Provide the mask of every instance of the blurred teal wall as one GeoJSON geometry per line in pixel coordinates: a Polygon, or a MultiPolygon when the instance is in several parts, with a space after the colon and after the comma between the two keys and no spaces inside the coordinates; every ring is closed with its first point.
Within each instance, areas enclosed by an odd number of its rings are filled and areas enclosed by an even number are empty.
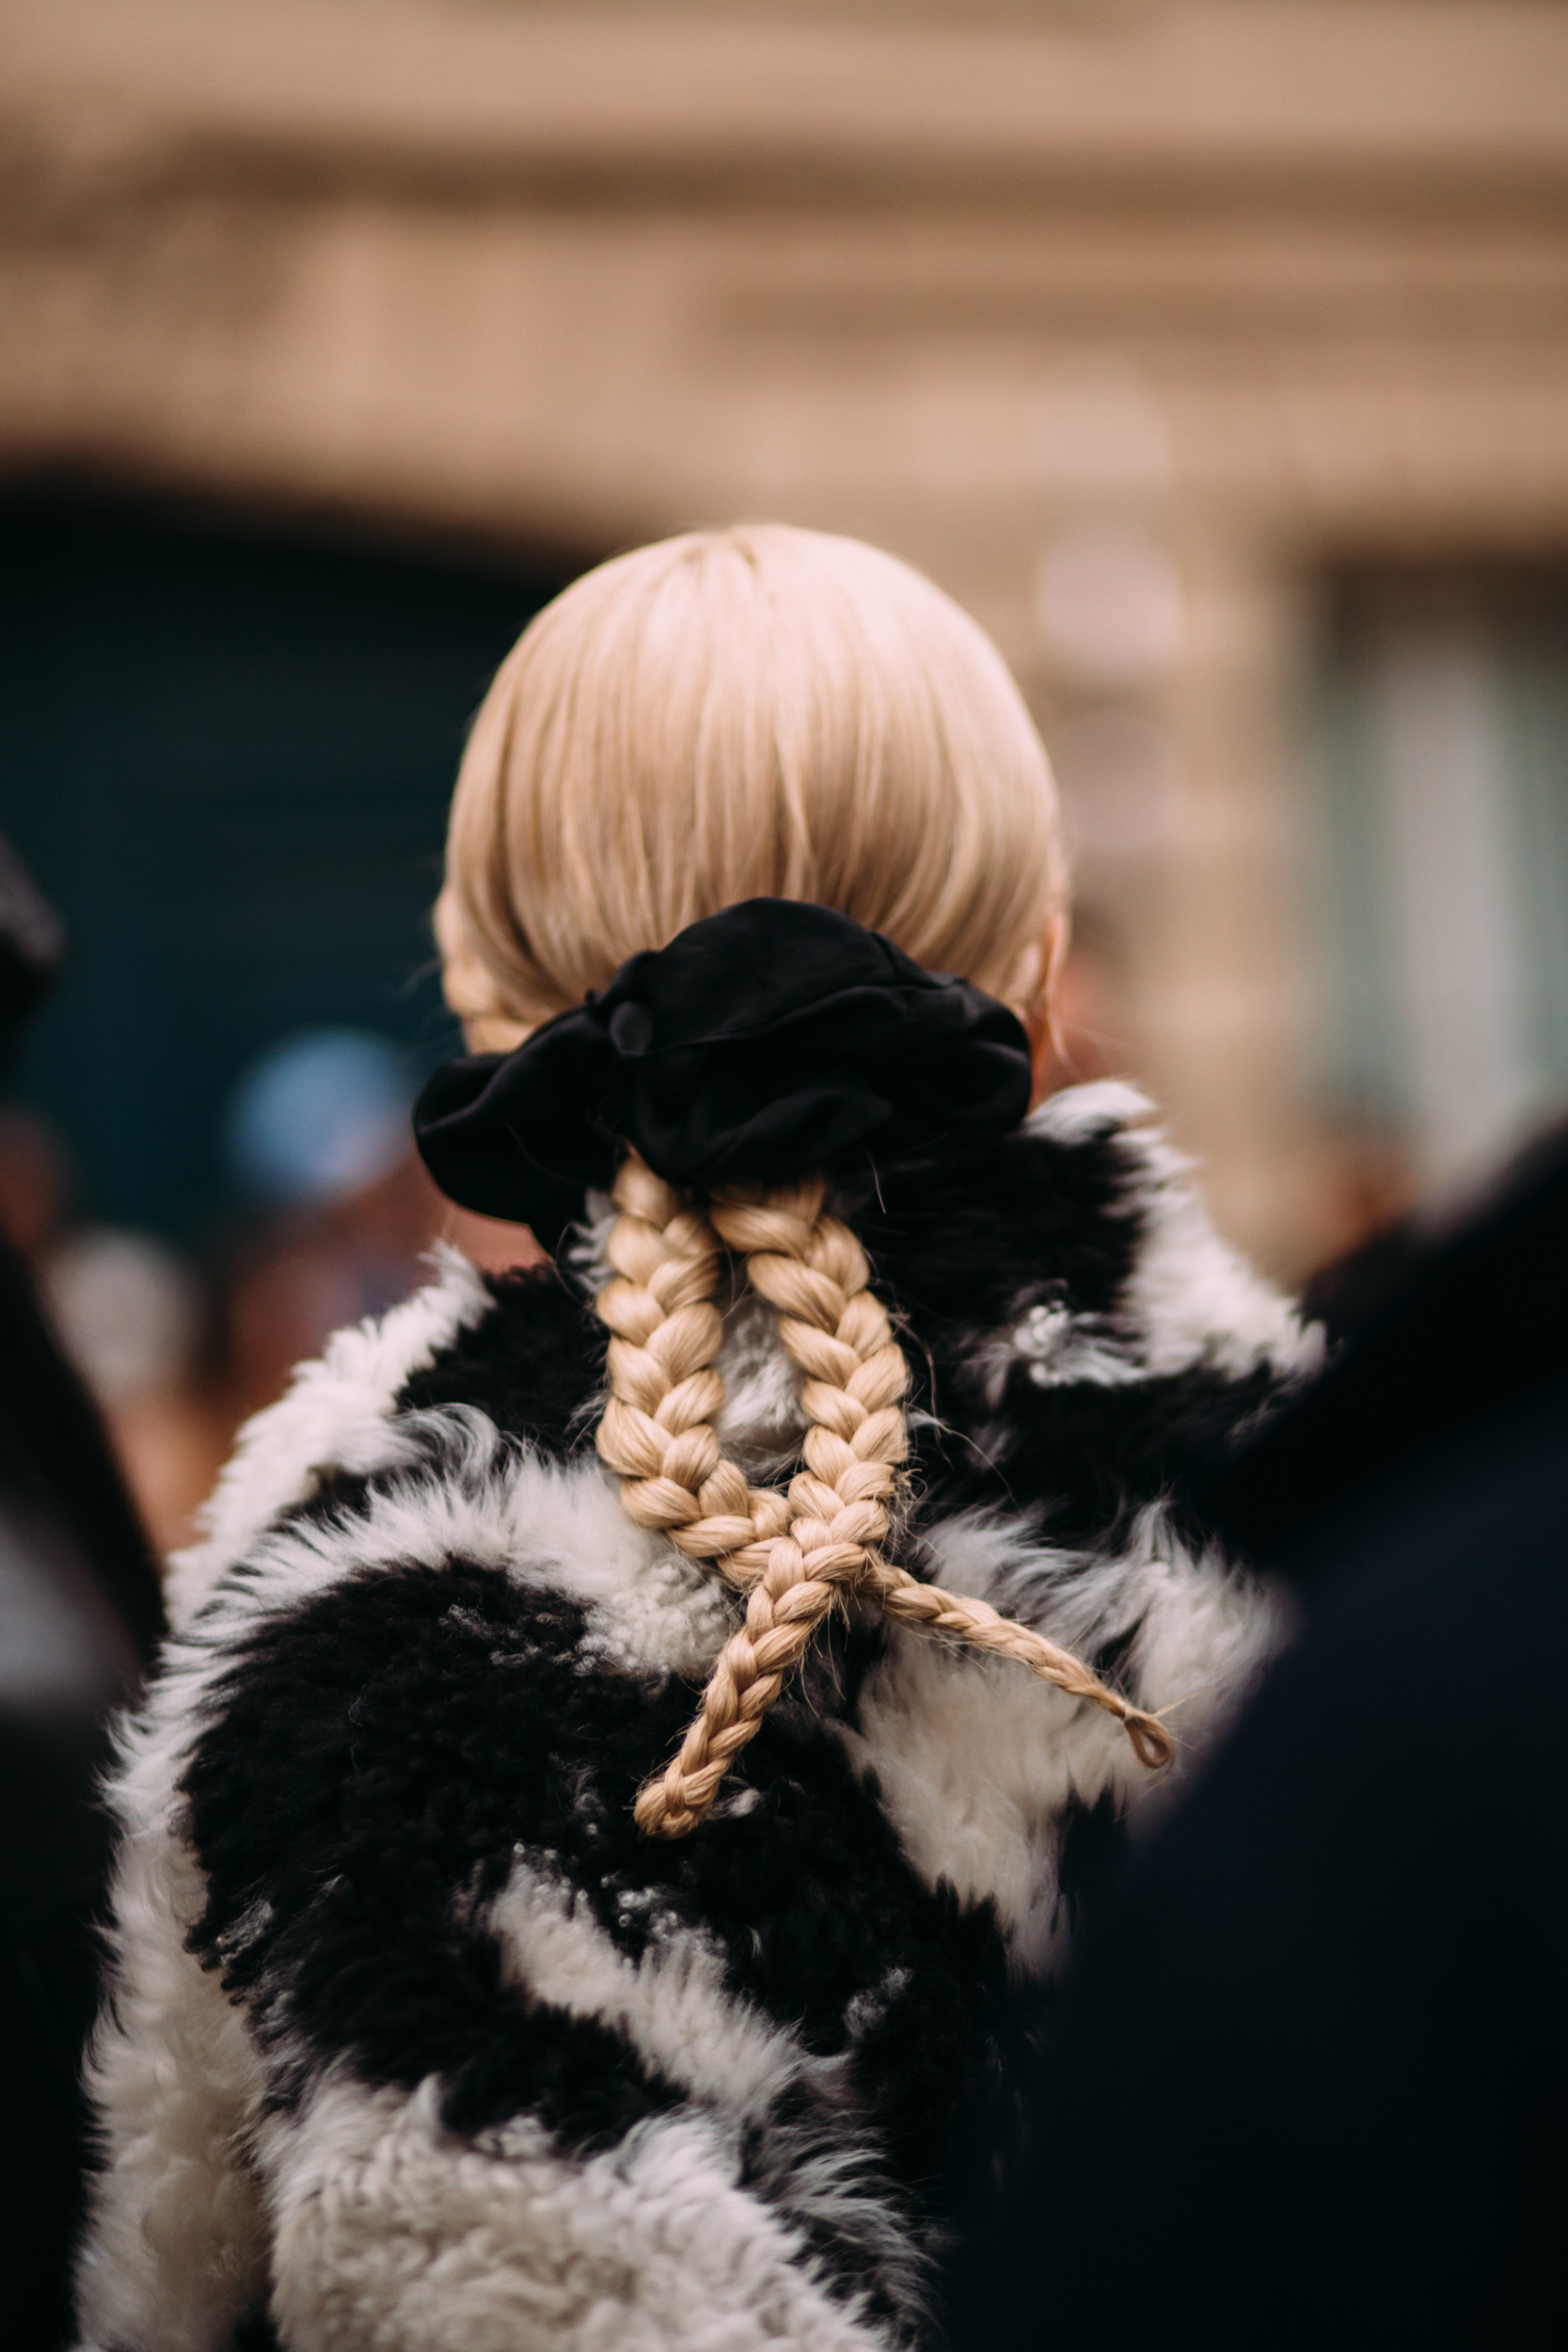
{"type": "Polygon", "coordinates": [[[287,1033],[322,1023],[364,1027],[395,1041],[422,1067],[455,1045],[436,981],[427,914],[437,886],[446,811],[467,726],[497,664],[529,617],[581,566],[558,559],[497,570],[320,543],[100,501],[40,494],[0,501],[0,823],[68,922],[70,967],[3,1088],[44,1109],[66,1134],[85,1180],[89,1213],[195,1241],[224,1214],[218,1128],[223,1104],[240,1071],[287,1033]]]}

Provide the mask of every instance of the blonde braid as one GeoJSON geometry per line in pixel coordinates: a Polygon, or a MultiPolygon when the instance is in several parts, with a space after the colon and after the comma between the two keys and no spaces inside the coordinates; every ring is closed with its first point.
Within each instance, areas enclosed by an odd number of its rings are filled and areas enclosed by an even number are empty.
{"type": "Polygon", "coordinates": [[[598,1454],[622,1477],[622,1502],[637,1525],[664,1532],[688,1557],[714,1563],[728,1579],[747,1588],[766,1565],[768,1543],[788,1529],[788,1504],[775,1492],[751,1489],[739,1470],[723,1457],[711,1422],[723,1400],[723,1386],[714,1365],[723,1328],[712,1297],[723,1251],[710,1223],[633,1153],[624,1163],[612,1195],[619,1212],[606,1248],[616,1276],[596,1295],[595,1310],[612,1332],[607,1355],[611,1393],[596,1436],[598,1454]]]}
{"type": "Polygon", "coordinates": [[[752,1285],[777,1306],[802,1310],[799,1327],[789,1311],[780,1315],[786,1343],[816,1380],[819,1369],[835,1382],[836,1420],[854,1433],[848,1441],[832,1435],[825,1395],[805,1442],[806,1470],[792,1481],[787,1501],[788,1534],[768,1546],[765,1565],[751,1593],[744,1623],[721,1652],[704,1696],[702,1709],[670,1768],[640,1791],[635,1815],[644,1831],[674,1837],[690,1832],[709,1807],[730,1761],[751,1740],[838,1592],[863,1577],[871,1546],[888,1532],[884,1500],[892,1494],[906,1441],[902,1414],[893,1405],[907,1381],[907,1369],[879,1306],[865,1288],[865,1262],[847,1228],[820,1216],[822,1187],[818,1182],[749,1199],[733,1195],[710,1203],[710,1213],[723,1238],[746,1258],[752,1285]]]}
{"type": "Polygon", "coordinates": [[[1150,1767],[1170,1761],[1173,1742],[1164,1725],[1105,1685],[1069,1652],[977,1600],[925,1584],[879,1556],[908,1442],[901,1405],[909,1372],[883,1307],[870,1289],[864,1251],[846,1225],[823,1214],[820,1180],[765,1194],[730,1193],[710,1202],[711,1222],[723,1241],[745,1257],[751,1284],[778,1310],[783,1343],[806,1374],[801,1398],[811,1423],[804,1443],[805,1469],[790,1482],[788,1533],[766,1547],[760,1576],[753,1566],[757,1546],[733,1557],[736,1581],[755,1576],[744,1623],[720,1655],[697,1717],[671,1766],[639,1792],[635,1816],[644,1831],[674,1837],[689,1833],[710,1806],[729,1764],[752,1737],[834,1599],[856,1588],[874,1594],[887,1613],[923,1630],[948,1634],[1017,1661],[1070,1695],[1101,1705],[1123,1723],[1140,1760],[1150,1767]]]}

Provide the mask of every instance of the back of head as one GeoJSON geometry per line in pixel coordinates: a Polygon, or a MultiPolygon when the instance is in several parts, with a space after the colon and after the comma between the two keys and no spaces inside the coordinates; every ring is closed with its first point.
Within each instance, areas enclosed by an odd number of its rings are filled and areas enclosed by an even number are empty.
{"type": "MultiPolygon", "coordinates": [[[[913,962],[1010,997],[1035,997],[1042,977],[1042,939],[1065,895],[1054,798],[1040,741],[997,650],[958,608],[907,565],[859,544],[779,525],[679,537],[615,560],[579,580],[534,621],[500,670],[476,724],[455,798],[440,922],[449,995],[477,1046],[501,1050],[512,1071],[552,1052],[551,1032],[511,1052],[525,1032],[608,985],[624,963],[732,909],[756,924],[750,901],[809,900],[886,937],[913,962]]],[[[695,1828],[836,1599],[859,1591],[896,1621],[1001,1654],[1118,1716],[1148,1763],[1169,1756],[1169,1735],[1067,1653],[979,1599],[947,1593],[883,1556],[900,1503],[908,1367],[856,1235],[828,1207],[822,1175],[673,1185],[641,1156],[628,1124],[595,1311],[608,1327],[608,1395],[596,1442],[630,1517],[748,1597],[676,1757],[640,1791],[635,1816],[647,1832],[679,1836],[695,1828]],[[714,1298],[726,1251],[770,1307],[800,1380],[803,1459],[786,1492],[753,1487],[719,1444],[721,1318],[714,1298]]],[[[525,1155],[484,1064],[456,1065],[465,1102],[478,1073],[480,1125],[500,1120],[505,1163],[548,1164],[561,1140],[535,1133],[525,1155]]],[[[1022,1029],[1003,1014],[1026,1085],[1022,1029]]],[[[986,1002],[949,980],[936,993],[986,1002]]],[[[574,1086],[590,1066],[573,1048],[574,1086]]]]}
{"type": "Polygon", "coordinates": [[[752,525],[680,536],[617,558],[578,580],[533,621],[500,669],[473,729],[453,807],[440,927],[450,997],[477,1044],[499,1046],[605,984],[630,955],[664,946],[694,920],[757,896],[818,901],[887,936],[918,962],[1010,995],[1066,891],[1054,795],[1040,739],[1001,657],[981,629],[934,585],[896,559],[851,540],[781,525],[752,525]]]}

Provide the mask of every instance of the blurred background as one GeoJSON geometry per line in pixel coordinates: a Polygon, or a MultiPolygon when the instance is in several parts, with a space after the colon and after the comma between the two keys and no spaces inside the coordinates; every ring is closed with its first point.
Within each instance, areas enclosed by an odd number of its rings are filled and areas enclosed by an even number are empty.
{"type": "Polygon", "coordinates": [[[538,605],[604,553],[686,525],[762,514],[864,535],[925,566],[996,635],[1036,708],[1064,786],[1081,885],[1064,1007],[1070,1070],[1135,1073],[1164,1102],[1227,1231],[1291,1281],[1470,1187],[1568,1095],[1568,12],[1557,0],[0,0],[0,826],[66,924],[65,974],[0,1087],[0,1224],[40,1272],[57,1324],[103,1402],[158,1543],[178,1540],[236,1424],[335,1324],[398,1296],[448,1216],[406,1157],[406,1105],[422,1072],[452,1048],[427,931],[447,801],[466,725],[501,653],[538,605]]]}

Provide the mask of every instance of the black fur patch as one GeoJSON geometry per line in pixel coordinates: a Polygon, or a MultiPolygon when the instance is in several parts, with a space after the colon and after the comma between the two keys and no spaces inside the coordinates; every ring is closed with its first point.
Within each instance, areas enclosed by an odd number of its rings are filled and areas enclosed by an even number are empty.
{"type": "Polygon", "coordinates": [[[999,1407],[978,1419],[963,1410],[963,1382],[936,1375],[937,1425],[916,1425],[911,1463],[921,1499],[917,1525],[928,1525],[959,1511],[977,1508],[1026,1514],[1049,1540],[1069,1549],[1115,1549],[1137,1514],[1154,1502],[1166,1504],[1180,1532],[1197,1538],[1203,1532],[1187,1498],[1237,1430],[1278,1393],[1278,1375],[1265,1367],[1239,1378],[1198,1365],[1169,1375],[1114,1385],[1085,1381],[1040,1387],[1022,1361],[1011,1368],[999,1407]]]}
{"type": "Polygon", "coordinates": [[[842,1205],[866,1248],[879,1292],[902,1320],[912,1375],[911,1401],[924,1416],[916,1422],[911,1464],[917,1496],[916,1532],[959,1511],[977,1508],[1029,1516],[1050,1541],[1069,1549],[1113,1549],[1148,1504],[1166,1503],[1182,1534],[1200,1534],[1185,1498],[1238,1428],[1277,1393],[1278,1376],[1266,1369],[1239,1379],[1200,1364],[1165,1377],[1113,1385],[1085,1381],[1041,1388],[1022,1360],[1009,1368],[1004,1394],[993,1408],[978,1395],[972,1363],[976,1342],[1018,1318],[1022,1301],[1047,1295],[1073,1313],[1117,1321],[1145,1232],[1132,1200],[1142,1163],[1120,1132],[1111,1128],[1069,1144],[1023,1132],[981,1153],[962,1153],[920,1168],[880,1170],[875,1186],[843,1187],[842,1205]]]}
{"type": "Polygon", "coordinates": [[[405,1410],[461,1404],[480,1408],[501,1429],[527,1438],[543,1454],[558,1459],[592,1442],[593,1429],[586,1409],[604,1383],[608,1333],[568,1275],[554,1265],[485,1278],[496,1302],[494,1310],[458,1336],[426,1369],[408,1377],[393,1409],[405,1410]]]}
{"type": "Polygon", "coordinates": [[[258,2310],[248,2314],[241,2323],[234,2333],[232,2352],[288,2352],[265,2310],[258,2310]]]}
{"type": "Polygon", "coordinates": [[[1058,1861],[1058,1905],[1074,1935],[1080,1934],[1087,1914],[1098,1910],[1116,1892],[1131,1846],[1126,1817],[1108,1794],[1102,1794],[1091,1806],[1076,1797],[1069,1802],[1062,1820],[1058,1861]]]}
{"type": "Polygon", "coordinates": [[[958,1150],[918,1166],[881,1168],[872,1177],[835,1187],[835,1204],[853,1225],[870,1258],[879,1293],[911,1326],[920,1342],[939,1354],[952,1351],[964,1335],[1005,1325],[1022,1294],[1050,1282],[1077,1313],[1109,1314],[1116,1309],[1134,1262],[1142,1227],[1128,1206],[1134,1167],[1126,1139],[1111,1129],[1069,1145],[1022,1131],[978,1151],[958,1150]]]}
{"type": "MultiPolygon", "coordinates": [[[[642,2116],[673,2106],[679,2094],[649,2074],[618,2034],[530,2000],[504,1978],[499,1946],[465,1915],[503,1886],[537,1787],[574,1763],[572,1659],[583,1633],[582,1613],[570,1600],[525,1595],[495,1572],[453,1563],[451,1568],[355,1575],[300,1613],[265,1621],[226,1679],[219,1714],[198,1740],[182,1782],[191,1836],[208,1881],[208,1900],[191,1947],[249,2007],[263,2044],[297,2036],[314,2060],[343,2053],[366,2082],[412,2088],[430,2074],[442,2077],[442,2120],[467,2134],[530,2107],[571,2148],[610,2145],[642,2116]],[[570,1756],[555,1753],[563,1724],[570,1756]]],[[[272,2090],[281,2105],[298,2098],[309,2070],[294,2056],[279,2068],[272,2090]]],[[[648,1695],[631,1682],[592,1684],[623,1711],[641,1716],[648,1695]]]]}
{"type": "Polygon", "coordinates": [[[192,1947],[249,2006],[262,2043],[277,2052],[278,2099],[298,2097],[301,2070],[343,2054],[370,2083],[441,2078],[444,2120],[463,2133],[530,2107],[571,2147],[598,2147],[675,2099],[615,2031],[553,2012],[505,1981],[497,1947],[475,1922],[475,1908],[502,1888],[519,1853],[547,1856],[621,1949],[634,1959],[669,1923],[699,1924],[722,1952],[731,1986],[800,2034],[812,2054],[847,2060],[848,2096],[913,2201],[936,2175],[961,2106],[994,2073],[987,2034],[1006,1977],[995,1918],[926,1888],[905,1860],[874,1790],[855,1778],[837,1741],[804,1707],[775,1709],[731,1780],[752,1798],[678,1844],[643,1838],[630,1815],[636,1786],[673,1748],[690,1715],[689,1690],[614,1674],[582,1657],[583,1615],[576,1604],[474,1565],[352,1575],[293,1613],[263,1622],[236,1657],[183,1778],[189,1827],[209,1887],[192,1947]]]}

